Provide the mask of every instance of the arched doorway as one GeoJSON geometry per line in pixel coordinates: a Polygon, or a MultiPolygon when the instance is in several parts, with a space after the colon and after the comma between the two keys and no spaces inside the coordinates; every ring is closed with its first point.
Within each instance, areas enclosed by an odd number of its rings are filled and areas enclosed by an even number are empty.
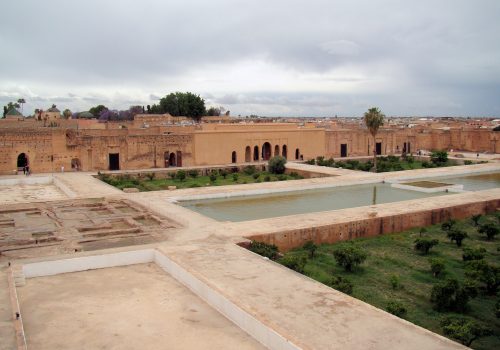
{"type": "Polygon", "coordinates": [[[176,166],[178,167],[182,167],[182,153],[181,151],[177,151],[176,154],[176,166]]]}
{"type": "Polygon", "coordinates": [[[295,152],[295,159],[298,160],[300,156],[300,150],[297,148],[295,152]]]}
{"type": "Polygon", "coordinates": [[[275,145],[274,154],[275,157],[280,155],[280,152],[279,145],[275,145]]]}
{"type": "Polygon", "coordinates": [[[233,163],[237,163],[237,155],[236,151],[233,151],[231,157],[231,162],[233,163]]]}
{"type": "Polygon", "coordinates": [[[28,165],[28,159],[25,153],[22,153],[18,155],[17,160],[17,168],[21,168],[21,169],[28,165]]]}
{"type": "Polygon", "coordinates": [[[271,146],[269,142],[265,142],[262,147],[262,159],[265,160],[269,160],[271,157],[271,146]]]}
{"type": "Polygon", "coordinates": [[[71,169],[75,170],[76,171],[82,170],[81,169],[81,163],[79,159],[77,158],[73,158],[71,161],[71,169]]]}
{"type": "Polygon", "coordinates": [[[171,166],[175,167],[176,165],[176,157],[175,153],[171,152],[173,153],[170,153],[169,158],[169,166],[171,166]]]}
{"type": "Polygon", "coordinates": [[[251,162],[251,148],[250,146],[246,146],[245,151],[245,162],[251,162]]]}
{"type": "Polygon", "coordinates": [[[282,155],[286,160],[287,156],[287,145],[283,145],[282,150],[282,155]]]}
{"type": "Polygon", "coordinates": [[[164,167],[167,168],[169,167],[169,152],[167,151],[165,152],[164,153],[164,167]]]}
{"type": "Polygon", "coordinates": [[[254,146],[254,152],[253,159],[254,161],[258,161],[259,159],[259,148],[258,146],[254,146]]]}

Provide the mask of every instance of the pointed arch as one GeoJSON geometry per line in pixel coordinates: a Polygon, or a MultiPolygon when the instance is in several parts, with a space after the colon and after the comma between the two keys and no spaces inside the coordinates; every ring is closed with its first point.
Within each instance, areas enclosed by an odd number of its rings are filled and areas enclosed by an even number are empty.
{"type": "Polygon", "coordinates": [[[253,159],[255,161],[259,161],[259,148],[258,146],[254,146],[254,150],[253,159]]]}
{"type": "Polygon", "coordinates": [[[250,146],[246,146],[245,151],[245,162],[251,162],[251,148],[250,146]]]}
{"type": "Polygon", "coordinates": [[[269,142],[265,142],[262,147],[262,159],[265,160],[269,160],[271,157],[271,146],[269,142]]]}
{"type": "Polygon", "coordinates": [[[282,155],[286,160],[287,158],[287,145],[283,145],[282,148],[282,155]]]}

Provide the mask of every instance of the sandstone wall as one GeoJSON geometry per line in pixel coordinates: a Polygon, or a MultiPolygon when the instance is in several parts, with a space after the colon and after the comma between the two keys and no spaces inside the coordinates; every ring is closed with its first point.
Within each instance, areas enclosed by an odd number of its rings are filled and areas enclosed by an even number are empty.
{"type": "Polygon", "coordinates": [[[416,211],[409,211],[408,213],[350,221],[321,226],[314,226],[302,229],[292,230],[285,230],[281,232],[259,235],[254,235],[246,238],[278,246],[279,250],[284,252],[301,246],[308,241],[313,240],[316,244],[331,243],[363,237],[371,237],[384,234],[401,232],[413,228],[427,226],[443,222],[451,218],[458,219],[463,219],[478,214],[482,214],[494,212],[500,205],[500,199],[482,201],[428,210],[416,211]]]}

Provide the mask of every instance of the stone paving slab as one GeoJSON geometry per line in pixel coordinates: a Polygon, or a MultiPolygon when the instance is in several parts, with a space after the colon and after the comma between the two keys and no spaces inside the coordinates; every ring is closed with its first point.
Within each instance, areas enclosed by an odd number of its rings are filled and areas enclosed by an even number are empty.
{"type": "Polygon", "coordinates": [[[213,309],[156,265],[151,263],[101,269],[28,279],[25,286],[17,287],[24,322],[28,348],[41,350],[92,349],[237,349],[264,349],[264,347],[213,309]]]}
{"type": "Polygon", "coordinates": [[[465,349],[461,345],[410,323],[335,290],[235,245],[213,240],[179,246],[160,245],[158,249],[166,254],[179,265],[265,324],[295,344],[304,349],[465,349]]]}
{"type": "Polygon", "coordinates": [[[7,276],[8,270],[6,266],[0,266],[0,350],[11,350],[17,348],[15,330],[12,317],[12,312],[9,289],[8,284],[8,280],[7,276]]]}

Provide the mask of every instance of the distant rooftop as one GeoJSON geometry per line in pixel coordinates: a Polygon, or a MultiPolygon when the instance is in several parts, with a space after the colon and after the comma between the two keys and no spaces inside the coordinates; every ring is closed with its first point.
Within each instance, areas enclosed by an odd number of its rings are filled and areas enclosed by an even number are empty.
{"type": "Polygon", "coordinates": [[[22,115],[16,108],[12,107],[6,114],[6,116],[22,116],[22,115]]]}
{"type": "Polygon", "coordinates": [[[54,106],[50,108],[46,111],[49,112],[59,112],[60,114],[60,110],[54,106]]]}

